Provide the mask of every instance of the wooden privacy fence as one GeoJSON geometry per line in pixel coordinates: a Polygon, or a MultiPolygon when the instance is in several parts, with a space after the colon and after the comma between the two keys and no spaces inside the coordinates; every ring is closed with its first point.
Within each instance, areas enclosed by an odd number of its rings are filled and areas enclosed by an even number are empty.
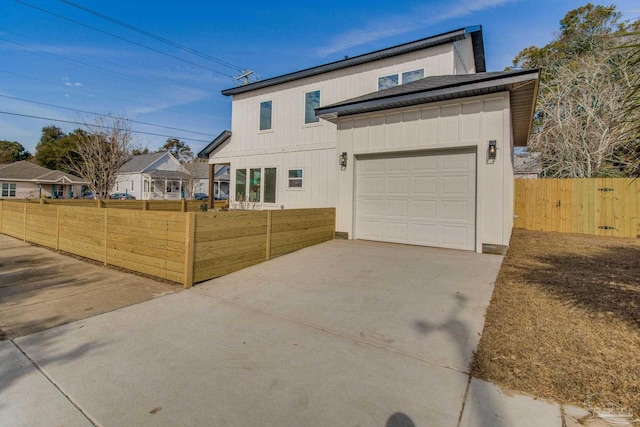
{"type": "Polygon", "coordinates": [[[194,283],[221,276],[284,254],[334,238],[335,208],[282,210],[210,212],[166,212],[53,205],[0,201],[0,233],[51,248],[156,277],[180,283],[189,288],[194,283]]]}
{"type": "MultiPolygon", "coordinates": [[[[25,200],[21,200],[22,202],[64,206],[93,207],[138,210],[168,211],[179,212],[202,212],[201,207],[203,204],[207,207],[208,201],[191,200],[180,199],[182,200],[128,200],[106,199],[102,200],[80,199],[29,199],[25,200]]],[[[228,200],[214,200],[214,208],[219,209],[228,204],[228,200]]]]}
{"type": "Polygon", "coordinates": [[[515,227],[536,230],[590,234],[604,236],[631,237],[640,237],[640,179],[622,178],[591,178],[587,179],[515,179],[515,227]]]}

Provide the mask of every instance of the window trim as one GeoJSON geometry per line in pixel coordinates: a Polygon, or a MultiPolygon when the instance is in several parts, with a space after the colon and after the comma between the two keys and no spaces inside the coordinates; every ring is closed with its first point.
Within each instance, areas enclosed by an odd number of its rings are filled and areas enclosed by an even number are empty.
{"type": "Polygon", "coordinates": [[[16,198],[17,196],[17,183],[13,182],[3,182],[0,186],[0,198],[16,198]],[[11,195],[11,194],[13,190],[13,195],[11,195]],[[6,195],[5,196],[5,192],[6,190],[6,195]],[[5,188],[6,185],[6,189],[5,188]]]}
{"type": "MultiPolygon", "coordinates": [[[[279,191],[278,190],[278,171],[279,167],[268,165],[266,166],[253,166],[235,168],[233,178],[234,198],[234,202],[238,202],[237,173],[239,171],[244,171],[245,175],[245,191],[250,185],[250,170],[260,170],[260,192],[258,201],[249,201],[252,203],[263,205],[273,206],[277,204],[279,191]],[[266,169],[275,169],[275,202],[269,202],[265,201],[265,189],[266,177],[265,173],[266,169]]],[[[248,197],[245,193],[244,198],[248,197]]],[[[248,202],[248,199],[242,201],[248,202]]]]}
{"type": "Polygon", "coordinates": [[[303,110],[302,112],[303,126],[308,127],[317,126],[321,124],[319,117],[314,114],[316,121],[307,122],[307,95],[313,93],[318,92],[318,105],[318,109],[322,104],[322,91],[319,87],[318,89],[312,89],[314,90],[305,91],[303,94],[303,110]]]}
{"type": "Polygon", "coordinates": [[[286,174],[287,182],[287,191],[300,191],[305,190],[305,175],[304,168],[300,167],[293,167],[291,168],[287,168],[287,176],[286,174]],[[298,178],[290,178],[289,175],[290,171],[296,171],[300,169],[302,177],[298,178]],[[290,184],[291,180],[300,180],[302,186],[298,187],[292,187],[290,184]]]}
{"type": "Polygon", "coordinates": [[[273,132],[274,104],[272,99],[259,102],[258,121],[258,129],[260,133],[264,133],[273,132]],[[270,103],[270,107],[269,127],[262,129],[262,108],[263,104],[268,104],[266,103],[270,103]]]}

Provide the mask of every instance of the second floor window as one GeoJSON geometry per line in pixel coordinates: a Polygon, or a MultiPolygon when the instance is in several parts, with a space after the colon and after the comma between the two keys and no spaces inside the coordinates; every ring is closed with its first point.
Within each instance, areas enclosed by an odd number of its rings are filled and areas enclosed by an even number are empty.
{"type": "Polygon", "coordinates": [[[266,101],[260,103],[260,119],[259,128],[262,132],[262,130],[268,130],[272,129],[272,101],[266,101]]]}
{"type": "Polygon", "coordinates": [[[408,71],[400,74],[394,74],[378,78],[378,90],[386,89],[397,86],[400,84],[404,84],[408,83],[424,78],[424,69],[419,69],[417,70],[408,71]]]}
{"type": "Polygon", "coordinates": [[[320,106],[320,92],[318,89],[317,91],[309,92],[305,94],[305,124],[315,123],[320,122],[318,118],[315,114],[315,109],[320,106]]]}

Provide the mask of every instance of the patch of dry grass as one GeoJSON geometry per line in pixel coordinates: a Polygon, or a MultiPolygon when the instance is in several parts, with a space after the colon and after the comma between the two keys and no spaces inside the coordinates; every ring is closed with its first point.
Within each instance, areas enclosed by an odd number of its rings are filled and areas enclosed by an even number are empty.
{"type": "Polygon", "coordinates": [[[472,364],[472,375],[529,394],[593,409],[609,406],[631,412],[640,419],[640,239],[626,239],[530,231],[515,229],[510,247],[497,279],[480,344],[472,364]]]}

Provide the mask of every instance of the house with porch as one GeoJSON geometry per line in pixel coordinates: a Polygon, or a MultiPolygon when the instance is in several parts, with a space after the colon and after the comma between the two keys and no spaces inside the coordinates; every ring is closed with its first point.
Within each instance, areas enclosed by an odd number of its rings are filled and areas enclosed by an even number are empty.
{"type": "Polygon", "coordinates": [[[146,200],[169,199],[179,199],[188,197],[188,188],[190,180],[193,180],[176,158],[170,152],[158,152],[146,154],[134,155],[119,169],[112,193],[124,193],[133,195],[137,199],[146,200]]]}
{"type": "Polygon", "coordinates": [[[264,209],[336,207],[336,232],[347,238],[361,239],[487,252],[503,252],[508,244],[513,224],[513,147],[526,145],[533,117],[539,74],[537,70],[486,72],[482,27],[473,26],[222,91],[223,95],[232,96],[232,125],[198,154],[209,159],[211,175],[218,164],[230,167],[230,202],[248,201],[264,209]]]}
{"type": "Polygon", "coordinates": [[[82,187],[88,183],[86,181],[74,175],[56,170],[49,169],[28,161],[21,161],[12,163],[0,165],[0,198],[19,199],[52,198],[70,199],[81,195],[82,187]]]}

